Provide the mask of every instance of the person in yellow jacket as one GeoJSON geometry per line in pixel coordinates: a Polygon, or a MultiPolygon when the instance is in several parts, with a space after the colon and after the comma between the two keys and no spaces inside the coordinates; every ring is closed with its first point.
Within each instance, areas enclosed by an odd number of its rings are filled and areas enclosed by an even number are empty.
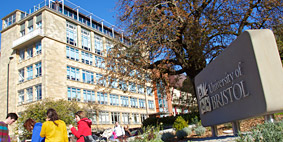
{"type": "Polygon", "coordinates": [[[42,128],[40,134],[41,137],[45,137],[45,142],[68,142],[67,128],[65,122],[61,120],[60,121],[56,111],[53,109],[51,108],[47,110],[47,121],[43,123],[42,128]]]}

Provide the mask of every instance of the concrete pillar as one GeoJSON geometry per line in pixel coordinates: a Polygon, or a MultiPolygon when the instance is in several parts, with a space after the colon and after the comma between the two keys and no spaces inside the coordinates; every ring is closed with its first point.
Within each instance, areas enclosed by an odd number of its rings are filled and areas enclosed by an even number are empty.
{"type": "Polygon", "coordinates": [[[211,126],[212,137],[217,137],[218,136],[217,125],[212,125],[214,126],[211,126]]]}
{"type": "Polygon", "coordinates": [[[237,136],[239,134],[240,130],[240,125],[239,121],[235,121],[233,122],[232,123],[232,127],[234,135],[237,136]]]}
{"type": "Polygon", "coordinates": [[[268,114],[270,115],[266,115],[264,116],[265,122],[269,122],[274,123],[275,119],[274,118],[274,114],[268,114]]]}

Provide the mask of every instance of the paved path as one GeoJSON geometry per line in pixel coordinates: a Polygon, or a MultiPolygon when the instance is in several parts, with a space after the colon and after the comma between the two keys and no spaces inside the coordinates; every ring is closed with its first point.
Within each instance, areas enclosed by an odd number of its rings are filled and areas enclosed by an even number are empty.
{"type": "Polygon", "coordinates": [[[199,138],[192,138],[180,141],[178,142],[188,142],[192,141],[193,142],[236,142],[237,137],[238,138],[237,136],[229,135],[226,135],[217,137],[199,138]]]}

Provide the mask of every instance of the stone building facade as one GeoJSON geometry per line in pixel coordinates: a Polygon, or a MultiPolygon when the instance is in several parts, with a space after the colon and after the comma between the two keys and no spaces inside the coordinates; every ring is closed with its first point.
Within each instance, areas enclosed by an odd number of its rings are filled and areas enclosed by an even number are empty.
{"type": "Polygon", "coordinates": [[[57,1],[38,6],[33,12],[27,13],[20,10],[16,10],[2,19],[1,43],[0,74],[0,97],[1,101],[0,106],[1,113],[0,120],[3,120],[7,112],[13,112],[20,113],[25,110],[26,106],[48,98],[58,99],[77,100],[82,106],[87,102],[92,102],[102,106],[97,115],[93,115],[92,119],[96,127],[101,128],[107,128],[112,127],[115,121],[119,121],[123,125],[128,125],[131,127],[139,127],[148,114],[156,112],[154,96],[152,92],[145,90],[153,87],[149,84],[142,89],[140,85],[127,83],[128,87],[126,91],[121,90],[118,86],[112,86],[111,93],[104,93],[104,90],[107,85],[107,79],[100,81],[106,68],[103,59],[105,56],[104,52],[111,47],[111,41],[116,40],[120,40],[126,43],[121,34],[111,27],[104,26],[103,21],[96,21],[90,16],[79,12],[79,7],[74,8],[57,1]],[[130,94],[130,87],[135,88],[130,94]]]}

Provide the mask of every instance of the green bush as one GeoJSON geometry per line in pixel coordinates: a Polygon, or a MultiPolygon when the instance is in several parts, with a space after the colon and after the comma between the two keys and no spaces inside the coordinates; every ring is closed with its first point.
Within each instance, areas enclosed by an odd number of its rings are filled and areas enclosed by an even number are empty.
{"type": "Polygon", "coordinates": [[[252,130],[251,134],[248,134],[244,135],[242,134],[238,135],[241,137],[236,141],[240,142],[248,141],[268,142],[278,142],[283,141],[283,123],[281,120],[280,122],[272,123],[266,123],[258,125],[252,130]]]}
{"type": "Polygon", "coordinates": [[[175,135],[169,132],[165,132],[167,133],[163,133],[161,139],[165,142],[169,142],[173,141],[173,140],[175,136],[175,135]]]}
{"type": "Polygon", "coordinates": [[[176,135],[178,139],[182,139],[186,137],[192,133],[192,130],[188,127],[186,127],[181,130],[177,131],[176,135]]]}
{"type": "Polygon", "coordinates": [[[206,132],[206,128],[200,125],[198,125],[194,130],[196,134],[196,135],[200,136],[204,134],[206,132]]]}
{"type": "Polygon", "coordinates": [[[177,129],[175,130],[177,131],[181,130],[189,125],[188,124],[185,120],[184,120],[182,116],[178,116],[173,125],[173,128],[177,129]]]}
{"type": "Polygon", "coordinates": [[[135,139],[128,141],[131,142],[164,142],[161,139],[161,135],[159,134],[160,128],[160,126],[155,127],[151,126],[146,126],[148,127],[143,127],[143,132],[145,133],[141,134],[138,134],[140,135],[134,138],[135,139]]]}

